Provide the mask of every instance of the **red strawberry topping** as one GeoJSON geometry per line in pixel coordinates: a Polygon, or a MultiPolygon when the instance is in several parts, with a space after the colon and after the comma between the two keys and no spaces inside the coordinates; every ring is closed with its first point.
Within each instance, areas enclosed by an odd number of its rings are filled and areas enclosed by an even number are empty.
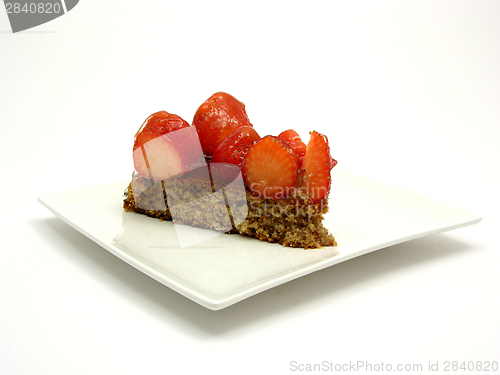
{"type": "Polygon", "coordinates": [[[250,188],[253,193],[263,198],[273,198],[275,199],[286,198],[290,189],[295,187],[298,172],[297,159],[291,147],[284,141],[280,138],[272,136],[266,136],[253,145],[247,153],[242,165],[242,173],[245,185],[250,188]]]}
{"type": "Polygon", "coordinates": [[[299,169],[302,165],[303,159],[305,155],[306,151],[306,146],[296,131],[292,129],[288,129],[280,133],[278,137],[286,141],[292,148],[296,155],[298,160],[299,169]]]}
{"type": "Polygon", "coordinates": [[[188,125],[189,124],[178,116],[164,111],[160,111],[148,117],[135,136],[133,155],[135,169],[141,176],[153,179],[165,179],[184,172],[202,165],[205,161],[195,128],[188,125]]]}
{"type": "Polygon", "coordinates": [[[336,162],[330,155],[330,150],[327,137],[313,130],[309,143],[307,144],[306,153],[303,161],[302,168],[297,184],[299,188],[305,188],[315,204],[319,202],[324,198],[327,197],[330,190],[331,183],[330,174],[330,170],[335,166],[336,162]]]}
{"type": "Polygon", "coordinates": [[[245,156],[250,148],[261,138],[253,127],[246,126],[242,126],[235,131],[221,143],[212,156],[212,163],[226,163],[238,165],[241,165],[245,156]]]}
{"type": "Polygon", "coordinates": [[[193,123],[197,130],[204,154],[210,157],[223,141],[237,129],[242,126],[254,127],[250,122],[246,113],[244,104],[240,102],[232,96],[223,92],[219,92],[214,94],[199,107],[194,116],[193,123]]]}
{"type": "Polygon", "coordinates": [[[205,156],[212,158],[209,165],[212,177],[223,182],[231,182],[241,174],[245,184],[254,194],[262,198],[279,199],[288,197],[291,189],[298,188],[305,189],[313,203],[318,203],[328,196],[331,186],[330,171],[338,163],[331,156],[327,137],[315,131],[310,132],[310,140],[307,147],[295,130],[289,129],[280,133],[278,137],[268,135],[262,139],[249,121],[244,105],[228,93],[218,92],[205,101],[197,110],[191,126],[179,116],[163,111],[156,112],[147,118],[135,136],[133,154],[135,170],[142,176],[153,179],[165,179],[206,165],[205,156]]]}

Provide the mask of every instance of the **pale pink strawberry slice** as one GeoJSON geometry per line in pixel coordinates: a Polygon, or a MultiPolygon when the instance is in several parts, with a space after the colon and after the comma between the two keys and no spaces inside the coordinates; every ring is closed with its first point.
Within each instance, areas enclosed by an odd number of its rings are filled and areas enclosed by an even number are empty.
{"type": "Polygon", "coordinates": [[[295,188],[298,170],[297,159],[291,147],[285,141],[280,138],[272,136],[266,136],[253,145],[247,153],[242,165],[242,173],[245,185],[258,197],[276,199],[285,198],[289,195],[290,189],[295,188]]]}
{"type": "Polygon", "coordinates": [[[133,154],[134,164],[135,169],[141,176],[157,180],[165,179],[198,167],[204,165],[205,161],[196,130],[178,116],[162,111],[154,114],[148,118],[138,131],[135,138],[133,154]]]}
{"type": "Polygon", "coordinates": [[[165,179],[183,172],[184,170],[182,162],[178,152],[171,142],[165,139],[164,136],[159,136],[147,142],[136,148],[133,152],[134,165],[135,169],[141,176],[157,180],[165,179]]]}
{"type": "Polygon", "coordinates": [[[136,134],[134,140],[134,150],[143,144],[155,138],[170,132],[190,126],[187,122],[177,115],[169,113],[163,110],[164,111],[159,111],[149,116],[144,122],[136,134]]]}
{"type": "Polygon", "coordinates": [[[195,169],[201,166],[205,166],[206,162],[197,132],[194,126],[190,126],[177,130],[173,131],[164,135],[163,138],[173,145],[179,156],[181,161],[181,165],[184,171],[195,169]]]}

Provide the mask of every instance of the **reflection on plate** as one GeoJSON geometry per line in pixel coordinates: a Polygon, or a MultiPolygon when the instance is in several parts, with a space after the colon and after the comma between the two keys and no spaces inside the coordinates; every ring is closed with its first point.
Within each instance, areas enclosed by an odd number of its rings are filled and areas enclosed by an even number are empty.
{"type": "Polygon", "coordinates": [[[214,236],[213,232],[185,227],[190,236],[197,236],[196,245],[181,248],[173,224],[134,213],[124,212],[122,208],[122,197],[129,180],[41,197],[38,200],[57,216],[118,257],[146,274],[190,299],[210,309],[219,310],[265,290],[310,273],[385,247],[420,237],[478,223],[481,217],[460,209],[406,190],[340,170],[334,170],[329,212],[325,218],[325,226],[334,234],[339,246],[308,250],[288,248],[237,235],[222,234],[214,236]]]}

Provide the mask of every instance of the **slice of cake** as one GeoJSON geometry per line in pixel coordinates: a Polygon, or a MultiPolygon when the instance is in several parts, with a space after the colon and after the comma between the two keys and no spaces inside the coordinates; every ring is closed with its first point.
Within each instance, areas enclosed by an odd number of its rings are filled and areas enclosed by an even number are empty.
{"type": "Polygon", "coordinates": [[[180,224],[227,233],[235,233],[286,246],[305,248],[317,248],[336,245],[335,239],[322,224],[323,216],[328,210],[328,196],[331,182],[330,173],[336,162],[331,156],[327,137],[315,131],[311,132],[311,137],[306,147],[295,130],[286,130],[277,137],[269,135],[261,138],[248,120],[243,104],[228,94],[216,93],[199,107],[191,126],[178,116],[162,111],[148,117],[135,136],[133,154],[135,171],[131,182],[125,192],[123,209],[180,224]]]}

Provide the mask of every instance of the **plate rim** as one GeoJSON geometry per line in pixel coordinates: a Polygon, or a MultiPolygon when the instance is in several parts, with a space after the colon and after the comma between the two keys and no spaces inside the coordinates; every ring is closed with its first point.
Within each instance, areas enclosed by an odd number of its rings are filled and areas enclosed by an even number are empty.
{"type": "Polygon", "coordinates": [[[225,297],[211,297],[199,291],[195,288],[191,288],[162,273],[133,257],[110,241],[101,237],[98,233],[92,231],[85,225],[67,216],[54,199],[62,195],[90,189],[98,189],[113,185],[124,184],[124,190],[130,180],[123,180],[50,194],[37,197],[38,201],[53,214],[97,244],[102,247],[121,260],[143,273],[187,298],[211,310],[220,310],[264,291],[306,275],[384,248],[415,239],[475,224],[482,222],[482,217],[471,212],[403,188],[370,178],[339,170],[339,172],[358,178],[369,180],[375,183],[394,188],[432,200],[469,214],[470,218],[466,220],[458,220],[447,225],[411,235],[400,236],[387,241],[379,242],[346,254],[339,254],[305,266],[249,286],[237,292],[231,293],[225,297]]]}

